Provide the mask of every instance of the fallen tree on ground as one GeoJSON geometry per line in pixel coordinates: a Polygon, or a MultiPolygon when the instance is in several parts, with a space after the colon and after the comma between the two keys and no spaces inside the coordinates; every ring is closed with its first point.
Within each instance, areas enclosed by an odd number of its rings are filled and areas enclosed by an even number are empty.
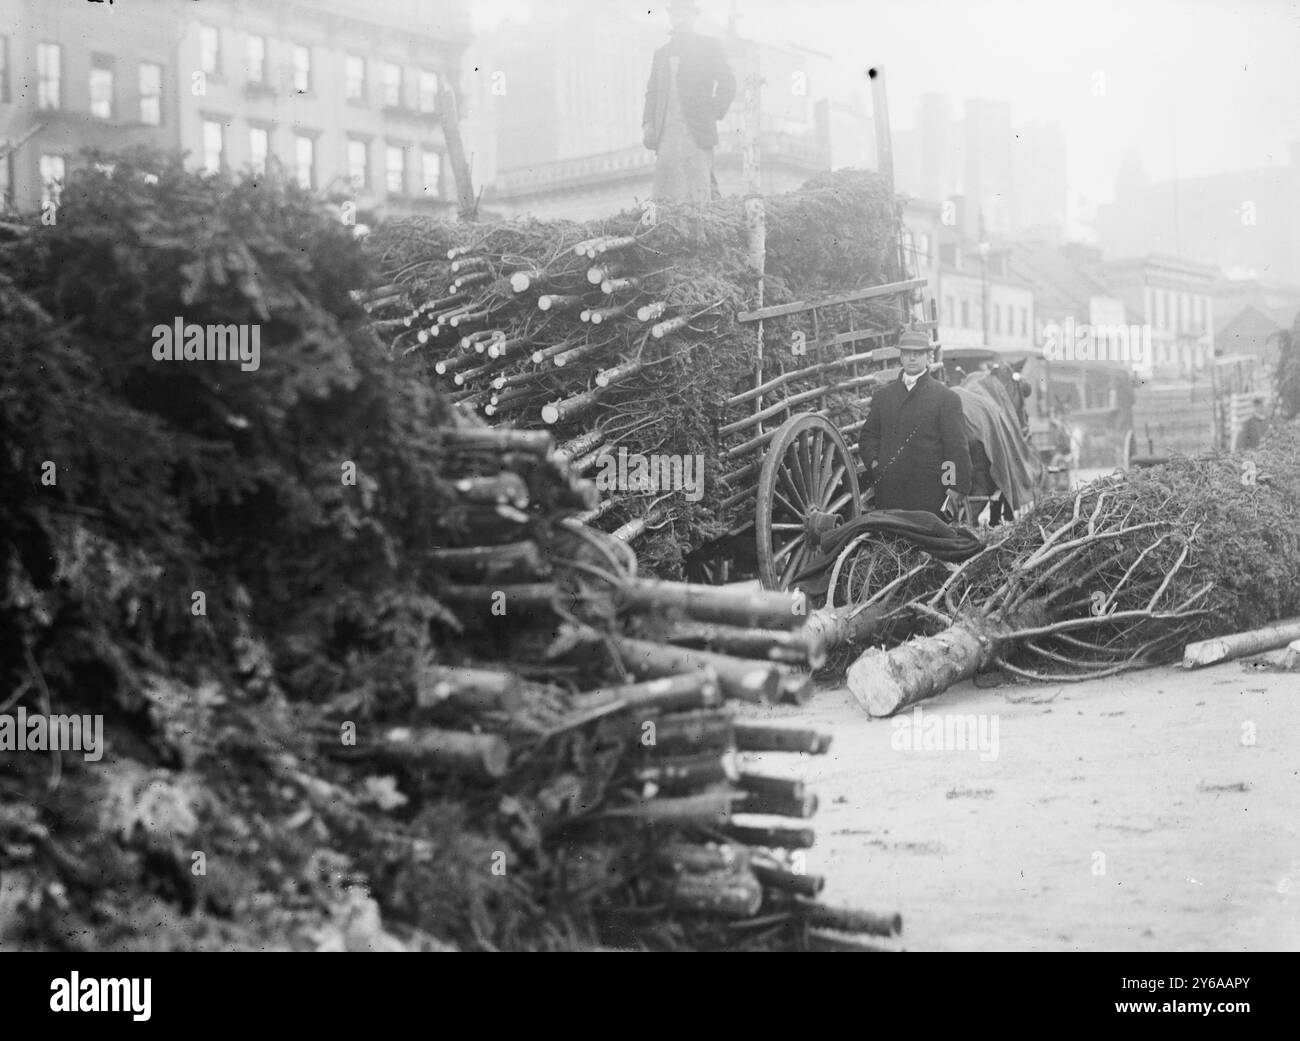
{"type": "Polygon", "coordinates": [[[1251,457],[1178,458],[1162,466],[1114,475],[1074,492],[1049,496],[984,550],[948,574],[938,586],[910,594],[890,610],[912,628],[912,635],[896,647],[867,649],[849,669],[847,682],[856,699],[871,715],[888,715],[931,696],[991,665],[1032,680],[1059,682],[1104,677],[1177,659],[1185,643],[1228,630],[1257,626],[1294,614],[1300,606],[1300,534],[1293,523],[1300,506],[1300,428],[1295,423],[1279,430],[1251,457]]]}

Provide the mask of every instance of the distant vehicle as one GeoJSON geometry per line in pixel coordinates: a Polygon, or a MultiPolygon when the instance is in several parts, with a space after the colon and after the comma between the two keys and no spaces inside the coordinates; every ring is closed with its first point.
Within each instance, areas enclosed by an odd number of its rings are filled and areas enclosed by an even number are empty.
{"type": "Polygon", "coordinates": [[[1024,433],[1043,466],[1043,485],[1047,488],[1068,487],[1072,481],[1074,464],[1068,433],[1062,424],[1052,422],[1046,414],[1041,401],[1044,389],[1037,366],[1041,366],[1041,353],[1035,350],[969,346],[943,347],[941,357],[948,385],[956,386],[972,373],[996,365],[1004,365],[1017,371],[1017,378],[1030,389],[1025,406],[1024,433]]]}

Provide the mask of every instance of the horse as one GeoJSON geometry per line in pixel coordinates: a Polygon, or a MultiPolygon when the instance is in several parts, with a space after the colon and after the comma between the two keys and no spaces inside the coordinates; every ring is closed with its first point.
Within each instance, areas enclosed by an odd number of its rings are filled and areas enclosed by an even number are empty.
{"type": "Polygon", "coordinates": [[[991,526],[1014,518],[1014,511],[1029,503],[1042,479],[1042,464],[1029,441],[1029,419],[1025,402],[1031,390],[1020,374],[1024,361],[1014,365],[995,363],[967,376],[954,390],[962,400],[971,458],[972,476],[971,496],[988,500],[991,526]]]}

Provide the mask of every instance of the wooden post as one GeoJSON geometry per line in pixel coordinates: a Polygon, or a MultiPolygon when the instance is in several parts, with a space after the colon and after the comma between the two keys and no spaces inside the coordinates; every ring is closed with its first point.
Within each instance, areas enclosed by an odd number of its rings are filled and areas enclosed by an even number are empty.
{"type": "MultiPolygon", "coordinates": [[[[892,136],[890,126],[884,66],[876,66],[868,69],[867,74],[871,81],[874,125],[876,139],[878,172],[884,180],[891,209],[891,220],[894,226],[895,244],[895,261],[898,272],[895,281],[905,278],[906,265],[903,255],[902,237],[899,232],[896,211],[896,194],[892,153],[892,136]]],[[[909,305],[907,296],[900,299],[902,323],[907,324],[909,320],[909,305]]]]}
{"type": "MultiPolygon", "coordinates": [[[[765,207],[761,192],[760,142],[761,120],[761,71],[758,67],[758,51],[751,45],[747,50],[743,94],[743,129],[742,168],[745,185],[745,205],[749,255],[749,262],[754,272],[756,281],[756,308],[762,309],[764,298],[765,249],[765,207]]],[[[757,326],[755,377],[755,387],[761,385],[763,369],[763,323],[760,319],[757,326]]],[[[761,408],[761,394],[755,400],[754,410],[761,408]]]]}

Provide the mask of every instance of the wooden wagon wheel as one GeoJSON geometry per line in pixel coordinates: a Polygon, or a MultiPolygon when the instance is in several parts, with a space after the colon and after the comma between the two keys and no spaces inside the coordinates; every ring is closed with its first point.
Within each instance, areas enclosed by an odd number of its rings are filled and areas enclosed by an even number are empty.
{"type": "Polygon", "coordinates": [[[756,533],[760,580],[766,589],[788,589],[792,579],[818,551],[817,543],[823,533],[858,516],[860,508],[856,463],[842,435],[829,420],[813,413],[792,417],[777,430],[765,455],[758,484],[756,508],[756,533]]]}

